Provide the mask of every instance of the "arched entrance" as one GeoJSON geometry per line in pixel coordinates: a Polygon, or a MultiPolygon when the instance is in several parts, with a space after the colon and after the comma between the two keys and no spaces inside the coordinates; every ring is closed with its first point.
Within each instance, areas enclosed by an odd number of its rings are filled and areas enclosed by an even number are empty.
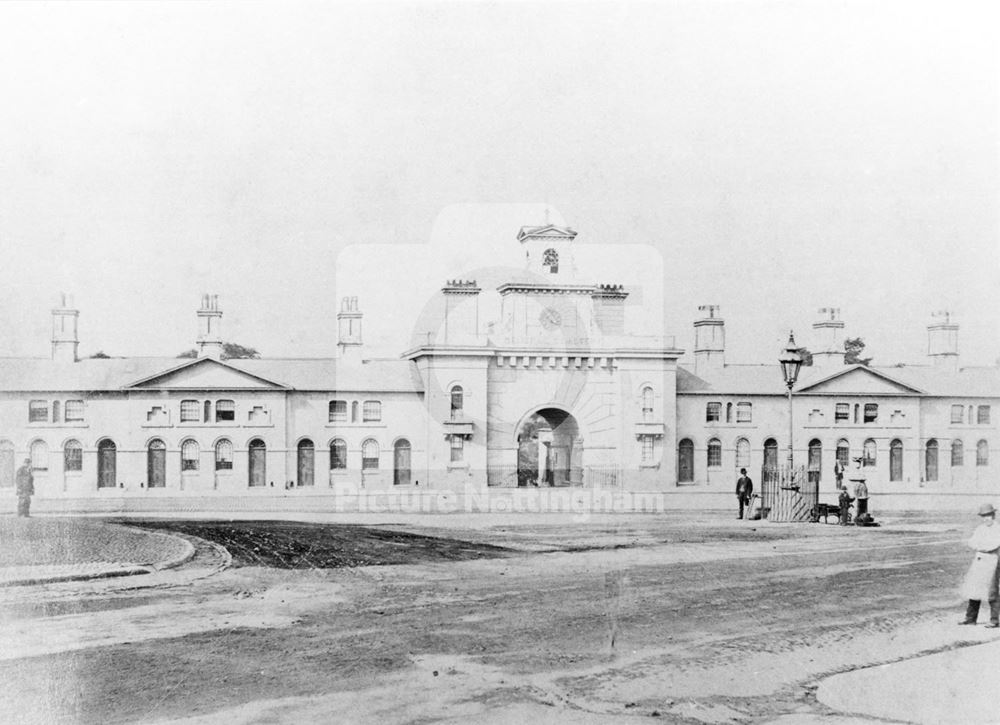
{"type": "Polygon", "coordinates": [[[578,443],[579,427],[574,417],[564,410],[553,408],[544,408],[528,416],[520,425],[517,432],[518,453],[517,464],[517,486],[566,486],[582,481],[582,449],[578,443]]]}
{"type": "Polygon", "coordinates": [[[410,485],[411,479],[411,446],[408,440],[404,439],[398,439],[394,445],[394,476],[393,481],[394,485],[410,485]]]}

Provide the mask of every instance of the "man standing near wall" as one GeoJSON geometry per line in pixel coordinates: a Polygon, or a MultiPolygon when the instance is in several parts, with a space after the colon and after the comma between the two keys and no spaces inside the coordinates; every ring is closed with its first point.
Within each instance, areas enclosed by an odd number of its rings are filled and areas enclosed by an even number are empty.
{"type": "Polygon", "coordinates": [[[749,503],[753,490],[753,485],[752,481],[747,475],[746,468],[740,468],[740,476],[736,484],[736,493],[739,504],[739,513],[738,518],[743,520],[744,512],[744,507],[749,503]]]}
{"type": "Polygon", "coordinates": [[[34,494],[33,475],[31,471],[31,458],[24,460],[24,465],[17,470],[16,475],[16,491],[18,498],[18,517],[28,517],[29,513],[31,496],[34,494]]]}
{"type": "Polygon", "coordinates": [[[867,485],[865,480],[859,480],[855,490],[855,497],[857,500],[856,523],[861,524],[866,520],[861,518],[867,515],[869,494],[867,485]]]}
{"type": "Polygon", "coordinates": [[[967,544],[977,552],[962,585],[962,593],[968,600],[965,618],[960,624],[971,625],[976,623],[982,600],[988,601],[990,608],[990,622],[987,626],[991,628],[1000,628],[1000,592],[998,588],[998,554],[1000,550],[1000,527],[995,520],[995,509],[992,504],[987,503],[980,507],[978,513],[981,522],[967,544]]]}

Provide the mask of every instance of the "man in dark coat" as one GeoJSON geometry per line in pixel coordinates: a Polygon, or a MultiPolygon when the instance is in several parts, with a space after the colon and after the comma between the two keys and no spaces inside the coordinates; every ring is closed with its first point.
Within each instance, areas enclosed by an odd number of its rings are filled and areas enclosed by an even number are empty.
{"type": "Polygon", "coordinates": [[[749,503],[753,490],[753,485],[752,481],[747,475],[746,468],[740,468],[741,475],[736,484],[736,493],[739,504],[739,513],[738,518],[742,519],[744,515],[744,507],[749,503]]]}
{"type": "Polygon", "coordinates": [[[30,459],[25,459],[24,464],[16,471],[16,491],[18,498],[18,516],[28,517],[29,513],[31,497],[34,493],[33,477],[30,459]]]}

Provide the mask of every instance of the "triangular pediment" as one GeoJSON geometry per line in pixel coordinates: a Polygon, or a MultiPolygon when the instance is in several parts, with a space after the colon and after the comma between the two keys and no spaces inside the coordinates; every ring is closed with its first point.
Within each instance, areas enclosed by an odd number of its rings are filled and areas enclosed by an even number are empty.
{"type": "Polygon", "coordinates": [[[127,388],[188,389],[286,389],[284,385],[246,372],[224,362],[206,358],[190,361],[129,384],[127,388]]]}
{"type": "Polygon", "coordinates": [[[561,227],[549,224],[540,226],[526,226],[521,228],[518,235],[518,240],[520,241],[526,238],[574,239],[578,232],[568,227],[561,227]]]}
{"type": "Polygon", "coordinates": [[[881,372],[862,365],[854,365],[811,381],[806,381],[795,391],[822,394],[865,395],[920,395],[922,391],[881,372]]]}

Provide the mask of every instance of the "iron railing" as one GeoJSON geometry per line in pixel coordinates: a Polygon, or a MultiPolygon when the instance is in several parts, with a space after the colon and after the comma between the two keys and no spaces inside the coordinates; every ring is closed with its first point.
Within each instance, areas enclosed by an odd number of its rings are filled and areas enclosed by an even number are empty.
{"type": "MultiPolygon", "coordinates": [[[[563,487],[590,488],[620,488],[622,484],[622,473],[620,467],[612,464],[604,465],[587,466],[571,470],[570,475],[563,487]]],[[[487,486],[493,488],[536,487],[537,477],[532,470],[519,470],[516,464],[499,464],[487,466],[487,486]]]]}

